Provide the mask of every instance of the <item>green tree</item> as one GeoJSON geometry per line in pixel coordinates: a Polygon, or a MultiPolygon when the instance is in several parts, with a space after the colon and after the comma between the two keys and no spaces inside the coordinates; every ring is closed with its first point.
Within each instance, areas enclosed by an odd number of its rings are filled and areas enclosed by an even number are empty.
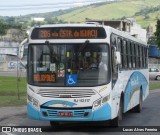
{"type": "Polygon", "coordinates": [[[158,46],[160,49],[160,20],[158,18],[157,22],[155,35],[157,39],[158,46]]]}
{"type": "Polygon", "coordinates": [[[55,24],[59,22],[57,21],[59,21],[57,17],[53,18],[46,18],[45,20],[47,24],[55,24]]]}
{"type": "Polygon", "coordinates": [[[6,34],[8,27],[8,25],[6,23],[5,24],[3,20],[0,20],[0,36],[2,36],[6,34]]]}
{"type": "Polygon", "coordinates": [[[148,38],[148,40],[147,44],[153,45],[157,45],[157,38],[154,36],[152,36],[148,38]]]}

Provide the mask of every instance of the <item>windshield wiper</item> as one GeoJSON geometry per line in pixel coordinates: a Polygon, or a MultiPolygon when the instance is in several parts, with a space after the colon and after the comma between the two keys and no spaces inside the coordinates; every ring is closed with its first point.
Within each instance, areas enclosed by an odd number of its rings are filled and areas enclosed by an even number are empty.
{"type": "Polygon", "coordinates": [[[88,40],[86,40],[84,44],[83,43],[81,47],[80,47],[78,51],[79,53],[86,48],[87,44],[88,45],[90,41],[88,40]]]}

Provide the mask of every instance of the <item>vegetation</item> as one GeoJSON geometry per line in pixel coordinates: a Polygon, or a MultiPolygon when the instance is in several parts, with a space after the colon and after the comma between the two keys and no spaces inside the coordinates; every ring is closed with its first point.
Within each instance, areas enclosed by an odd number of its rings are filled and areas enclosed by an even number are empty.
{"type": "Polygon", "coordinates": [[[147,28],[149,25],[154,26],[154,32],[155,30],[156,19],[160,18],[160,0],[124,0],[122,1],[115,2],[111,3],[108,3],[106,2],[99,6],[96,6],[96,4],[93,4],[89,6],[80,8],[73,11],[69,13],[63,14],[65,15],[58,16],[58,19],[61,19],[68,22],[84,22],[85,20],[85,18],[98,19],[107,19],[105,20],[114,19],[121,19],[129,17],[133,17],[136,18],[137,22],[145,28],[147,28]]]}
{"type": "Polygon", "coordinates": [[[17,91],[17,84],[16,80],[17,81],[16,77],[6,77],[0,76],[0,106],[13,106],[22,105],[26,105],[26,78],[20,78],[18,85],[19,83],[19,90],[20,100],[18,100],[17,91]]]}
{"type": "Polygon", "coordinates": [[[6,23],[2,20],[0,20],[0,36],[2,36],[6,34],[8,27],[6,23]]]}
{"type": "Polygon", "coordinates": [[[154,36],[150,36],[152,37],[149,37],[147,44],[152,45],[157,45],[157,38],[154,36]]]}
{"type": "Polygon", "coordinates": [[[160,20],[158,18],[157,22],[155,35],[157,40],[158,47],[160,48],[160,20]]]}
{"type": "Polygon", "coordinates": [[[136,18],[137,22],[146,29],[149,25],[154,26],[154,32],[157,19],[160,19],[160,0],[121,0],[123,1],[104,2],[93,4],[86,6],[73,8],[65,10],[61,10],[53,12],[35,14],[25,15],[26,16],[8,17],[3,17],[3,20],[10,25],[14,26],[15,27],[28,28],[26,27],[31,26],[45,24],[65,23],[69,22],[70,23],[77,23],[84,22],[85,18],[96,19],[103,19],[107,20],[114,19],[114,20],[119,19],[123,19],[128,17],[132,17],[136,18]],[[35,17],[42,17],[46,19],[42,22],[37,22],[31,19],[35,17]]]}
{"type": "Polygon", "coordinates": [[[159,89],[160,91],[160,82],[154,81],[150,81],[149,85],[149,89],[152,90],[154,90],[159,89]]]}

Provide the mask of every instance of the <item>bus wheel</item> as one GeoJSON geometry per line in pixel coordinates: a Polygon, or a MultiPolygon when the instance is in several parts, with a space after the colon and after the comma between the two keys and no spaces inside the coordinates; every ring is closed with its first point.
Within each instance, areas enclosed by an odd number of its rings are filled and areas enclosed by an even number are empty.
{"type": "Polygon", "coordinates": [[[50,121],[50,123],[51,127],[57,128],[55,127],[59,126],[59,122],[54,121],[50,121]]]}
{"type": "Polygon", "coordinates": [[[118,114],[118,116],[112,120],[110,122],[110,126],[113,127],[118,127],[119,125],[119,121],[122,120],[122,101],[120,101],[119,109],[118,114]]]}
{"type": "Polygon", "coordinates": [[[142,95],[140,91],[139,102],[139,104],[138,105],[134,107],[134,112],[139,113],[142,111],[142,95]]]}
{"type": "Polygon", "coordinates": [[[156,78],[156,80],[160,80],[160,76],[159,74],[156,78]]]}

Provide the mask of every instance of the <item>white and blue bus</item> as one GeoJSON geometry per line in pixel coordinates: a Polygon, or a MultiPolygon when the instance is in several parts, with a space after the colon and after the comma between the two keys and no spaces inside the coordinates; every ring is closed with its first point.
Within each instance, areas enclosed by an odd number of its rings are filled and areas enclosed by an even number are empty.
{"type": "Polygon", "coordinates": [[[59,124],[60,122],[101,121],[109,121],[111,126],[118,126],[119,122],[122,118],[122,114],[132,109],[136,112],[141,112],[142,106],[142,102],[145,100],[149,93],[148,66],[148,48],[146,43],[133,37],[126,33],[107,26],[92,24],[57,24],[55,25],[47,25],[35,27],[31,30],[28,40],[27,76],[27,92],[28,96],[27,105],[27,110],[29,118],[39,120],[49,121],[52,126],[59,124]]]}

